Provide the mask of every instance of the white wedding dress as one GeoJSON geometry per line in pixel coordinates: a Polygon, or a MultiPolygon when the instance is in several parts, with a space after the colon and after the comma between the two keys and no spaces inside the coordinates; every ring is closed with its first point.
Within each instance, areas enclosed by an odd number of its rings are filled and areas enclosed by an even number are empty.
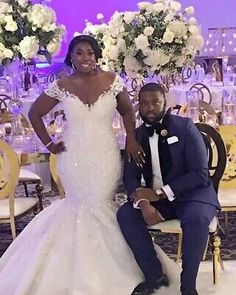
{"type": "MultiPolygon", "coordinates": [[[[74,95],[64,90],[60,90],[56,82],[52,83],[45,93],[62,101],[67,120],[67,128],[64,140],[67,151],[58,156],[58,168],[66,194],[66,198],[55,202],[35,217],[11,245],[0,260],[0,294],[13,295],[129,295],[137,284],[142,281],[143,277],[121,233],[116,220],[116,207],[113,201],[117,184],[121,171],[120,154],[116,138],[112,130],[112,119],[117,105],[116,96],[123,88],[123,81],[117,76],[108,91],[104,92],[90,108],[74,95]]],[[[179,277],[178,267],[157,247],[158,254],[171,281],[177,284],[179,277]]],[[[175,284],[175,291],[170,287],[163,290],[164,294],[178,294],[178,288],[175,284]]]]}

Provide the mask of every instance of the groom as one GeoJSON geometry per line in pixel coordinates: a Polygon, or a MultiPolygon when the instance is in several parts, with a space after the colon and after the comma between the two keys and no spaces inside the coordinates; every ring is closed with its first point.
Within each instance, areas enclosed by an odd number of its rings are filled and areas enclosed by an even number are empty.
{"type": "Polygon", "coordinates": [[[183,295],[197,295],[196,286],[196,281],[198,270],[207,242],[210,223],[220,206],[208,172],[208,162],[205,144],[199,131],[190,119],[166,114],[166,103],[165,94],[161,86],[155,83],[150,83],[143,86],[139,94],[139,112],[144,122],[136,131],[136,138],[143,148],[146,155],[144,165],[138,165],[132,161],[125,160],[124,169],[124,184],[130,200],[120,208],[117,214],[117,218],[122,232],[133,253],[137,263],[144,274],[145,280],[133,290],[132,295],[149,295],[162,286],[169,286],[168,278],[164,275],[161,264],[156,254],[147,226],[156,224],[162,221],[176,218],[180,220],[183,232],[182,255],[181,291],[183,295]]]}

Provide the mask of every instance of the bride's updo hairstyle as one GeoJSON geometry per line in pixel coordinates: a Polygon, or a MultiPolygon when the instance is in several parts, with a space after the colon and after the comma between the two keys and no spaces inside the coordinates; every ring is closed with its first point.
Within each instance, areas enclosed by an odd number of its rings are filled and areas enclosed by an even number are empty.
{"type": "Polygon", "coordinates": [[[88,35],[80,35],[75,37],[71,40],[71,41],[69,45],[68,52],[64,61],[66,65],[72,67],[71,54],[76,46],[81,43],[88,43],[91,47],[93,49],[95,56],[97,62],[98,60],[98,59],[102,57],[102,51],[97,42],[94,38],[88,35]]]}

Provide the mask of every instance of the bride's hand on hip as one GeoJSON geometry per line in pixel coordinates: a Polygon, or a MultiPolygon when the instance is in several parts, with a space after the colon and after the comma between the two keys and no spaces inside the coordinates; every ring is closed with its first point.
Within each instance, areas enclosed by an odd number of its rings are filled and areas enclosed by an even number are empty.
{"type": "Polygon", "coordinates": [[[51,153],[55,154],[59,154],[67,150],[66,149],[64,142],[60,141],[61,142],[51,144],[49,148],[48,148],[51,153]]]}
{"type": "Polygon", "coordinates": [[[138,166],[142,167],[145,162],[145,154],[143,149],[141,145],[135,140],[128,140],[127,138],[126,147],[126,151],[128,155],[129,161],[131,158],[132,157],[135,162],[138,166]]]}

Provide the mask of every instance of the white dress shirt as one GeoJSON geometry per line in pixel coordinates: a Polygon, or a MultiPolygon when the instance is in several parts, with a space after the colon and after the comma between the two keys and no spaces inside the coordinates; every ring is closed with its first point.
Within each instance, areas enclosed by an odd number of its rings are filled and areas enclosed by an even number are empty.
{"type": "Polygon", "coordinates": [[[160,166],[159,156],[158,143],[159,135],[154,132],[153,136],[151,137],[149,137],[149,141],[151,152],[152,165],[153,177],[153,189],[156,190],[157,194],[161,193],[161,189],[164,191],[169,201],[173,201],[175,199],[174,194],[169,185],[165,185],[164,187],[163,183],[160,166]]]}

